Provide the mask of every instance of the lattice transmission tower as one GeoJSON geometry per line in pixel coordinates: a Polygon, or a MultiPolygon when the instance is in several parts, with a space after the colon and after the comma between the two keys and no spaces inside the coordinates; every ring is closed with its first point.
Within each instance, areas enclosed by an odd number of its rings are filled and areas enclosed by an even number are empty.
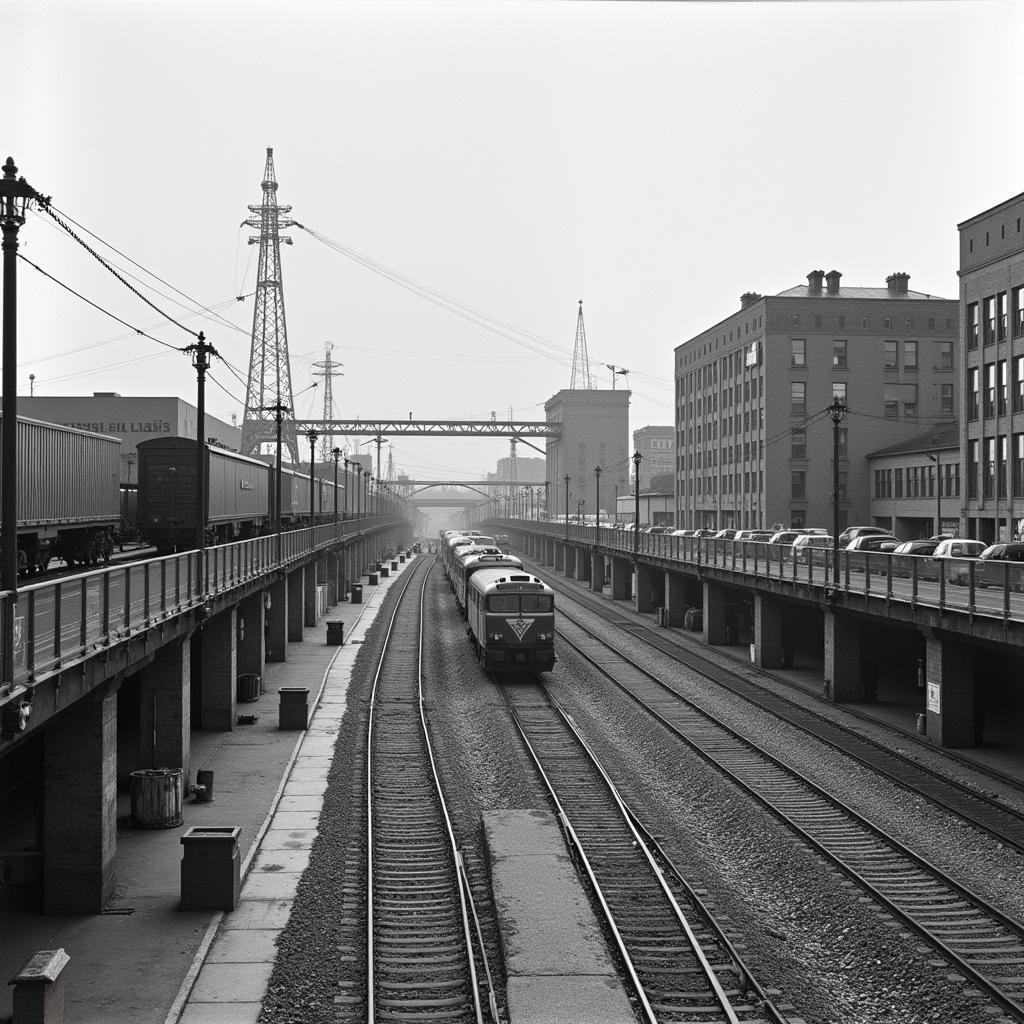
{"type": "Polygon", "coordinates": [[[277,205],[277,189],[272,148],[267,147],[261,204],[247,206],[252,216],[243,221],[243,225],[258,230],[258,234],[250,235],[248,243],[260,245],[248,379],[241,443],[243,454],[259,454],[265,444],[276,444],[278,408],[283,407],[282,442],[294,464],[300,462],[294,422],[294,413],[280,254],[281,243],[292,245],[292,239],[280,232],[296,224],[288,215],[292,207],[277,205]]]}
{"type": "MultiPolygon", "coordinates": [[[[325,347],[325,356],[324,360],[314,363],[311,375],[315,377],[323,378],[325,383],[323,394],[323,417],[324,421],[335,419],[332,386],[332,377],[345,375],[340,368],[343,364],[332,360],[331,352],[333,347],[332,342],[326,342],[325,347]]],[[[321,440],[321,461],[327,463],[330,459],[334,446],[334,434],[325,433],[321,440]]]]}
{"type": "Polygon", "coordinates": [[[590,371],[582,307],[583,300],[580,298],[573,358],[570,390],[587,390],[594,389],[590,371]]]}

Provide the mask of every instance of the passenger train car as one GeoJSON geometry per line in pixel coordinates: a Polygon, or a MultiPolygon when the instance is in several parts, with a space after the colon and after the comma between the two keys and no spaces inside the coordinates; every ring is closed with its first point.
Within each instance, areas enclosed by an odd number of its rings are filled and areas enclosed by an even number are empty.
{"type": "Polygon", "coordinates": [[[493,537],[483,536],[479,531],[475,531],[471,534],[450,534],[441,546],[441,557],[443,568],[450,581],[454,586],[454,571],[455,561],[461,549],[471,545],[487,545],[497,547],[493,537]]]}
{"type": "Polygon", "coordinates": [[[462,614],[466,615],[466,589],[468,579],[479,569],[504,568],[511,570],[522,570],[522,561],[516,556],[505,554],[496,545],[473,545],[459,549],[463,553],[458,556],[453,570],[453,585],[457,604],[462,614]]]}
{"type": "Polygon", "coordinates": [[[62,558],[68,564],[94,565],[110,558],[121,523],[120,469],[121,439],[17,416],[16,439],[16,472],[13,479],[7,470],[0,474],[0,487],[13,486],[15,490],[18,566],[19,575],[45,572],[52,558],[62,558]]]}
{"type": "Polygon", "coordinates": [[[497,675],[518,672],[539,672],[553,669],[556,659],[554,648],[554,591],[539,578],[526,572],[503,568],[480,568],[469,576],[466,587],[468,632],[479,660],[485,669],[497,675]]]}

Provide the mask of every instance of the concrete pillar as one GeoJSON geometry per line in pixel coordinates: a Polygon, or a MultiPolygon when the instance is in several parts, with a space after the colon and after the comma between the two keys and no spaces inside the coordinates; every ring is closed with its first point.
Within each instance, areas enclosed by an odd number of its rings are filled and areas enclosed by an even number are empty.
{"type": "Polygon", "coordinates": [[[864,695],[863,681],[860,668],[861,645],[860,628],[857,620],[834,609],[826,608],[824,615],[824,664],[825,696],[834,701],[853,701],[862,699],[864,695]]]}
{"type": "Polygon", "coordinates": [[[976,745],[976,720],[975,687],[973,656],[969,648],[946,637],[936,638],[928,637],[926,641],[926,685],[927,733],[930,740],[941,747],[972,747],[976,745]]]}
{"type": "Polygon", "coordinates": [[[117,687],[106,684],[76,702],[49,722],[43,733],[44,752],[43,797],[43,914],[100,914],[114,892],[116,877],[113,865],[116,846],[117,806],[116,778],[117,756],[117,687]]]}
{"type": "Polygon", "coordinates": [[[686,608],[685,597],[685,580],[680,574],[665,570],[665,605],[667,616],[667,626],[682,627],[686,608]]]}
{"type": "Polygon", "coordinates": [[[238,674],[253,674],[262,675],[267,658],[265,628],[266,614],[264,592],[257,592],[244,600],[238,605],[237,622],[237,660],[238,674]]]}
{"type": "Polygon", "coordinates": [[[553,568],[557,571],[564,571],[565,562],[566,546],[565,541],[555,541],[553,545],[553,568]]]}
{"type": "Polygon", "coordinates": [[[325,555],[325,569],[327,588],[327,602],[330,607],[334,606],[339,602],[338,574],[339,556],[337,552],[331,551],[325,555]]]}
{"type": "Polygon", "coordinates": [[[791,645],[783,645],[783,611],[782,604],[777,598],[755,591],[754,598],[754,639],[756,664],[763,668],[791,667],[792,656],[791,645]]]}
{"type": "Polygon", "coordinates": [[[654,589],[655,569],[651,566],[639,561],[636,566],[636,591],[634,595],[634,604],[636,612],[651,612],[654,608],[654,589]]]}
{"type": "Polygon", "coordinates": [[[703,616],[702,620],[703,638],[708,645],[722,645],[726,643],[726,617],[725,613],[726,597],[726,589],[718,584],[705,581],[703,585],[703,616]]]}
{"type": "Polygon", "coordinates": [[[591,576],[591,553],[585,548],[577,548],[575,551],[575,566],[574,568],[575,578],[583,582],[590,582],[591,576]]]}
{"type": "Polygon", "coordinates": [[[553,538],[547,537],[544,540],[543,565],[555,565],[556,551],[557,544],[553,538]]]}
{"type": "Polygon", "coordinates": [[[272,582],[266,592],[270,599],[270,607],[266,610],[265,627],[265,656],[267,662],[281,662],[286,661],[288,633],[288,587],[286,578],[282,577],[272,582]]]}
{"type": "Polygon", "coordinates": [[[603,554],[599,552],[591,552],[590,580],[591,590],[599,593],[603,591],[605,572],[605,559],[603,554]]]}
{"type": "Polygon", "coordinates": [[[578,551],[575,546],[567,544],[563,544],[563,565],[564,573],[567,579],[573,579],[577,578],[576,571],[578,551]]]}
{"type": "Polygon", "coordinates": [[[305,575],[305,571],[302,567],[289,573],[287,577],[288,594],[287,607],[287,641],[292,642],[301,642],[303,638],[305,575]]]}
{"type": "Polygon", "coordinates": [[[632,564],[630,560],[613,556],[610,560],[611,564],[610,569],[611,596],[613,600],[628,600],[631,594],[632,564]]]}
{"type": "Polygon", "coordinates": [[[232,731],[235,719],[237,675],[237,607],[233,607],[206,621],[201,631],[200,725],[204,731],[232,731]]]}
{"type": "Polygon", "coordinates": [[[308,627],[316,627],[317,621],[316,590],[320,575],[320,568],[319,561],[308,563],[304,568],[304,585],[303,589],[304,625],[308,627]]]}
{"type": "Polygon", "coordinates": [[[190,764],[191,689],[191,640],[173,640],[160,648],[155,659],[139,673],[139,762],[133,769],[158,768],[181,769],[183,780],[189,778],[190,764]]]}

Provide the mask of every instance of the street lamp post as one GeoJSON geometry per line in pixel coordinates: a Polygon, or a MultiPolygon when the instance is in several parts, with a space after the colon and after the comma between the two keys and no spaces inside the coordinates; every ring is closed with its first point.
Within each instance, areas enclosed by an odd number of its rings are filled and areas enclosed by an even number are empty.
{"type": "Polygon", "coordinates": [[[339,519],[338,479],[339,461],[341,455],[341,448],[335,447],[331,451],[334,461],[334,521],[336,526],[339,519]]]}
{"type": "Polygon", "coordinates": [[[206,538],[207,504],[206,442],[205,427],[205,376],[210,364],[209,356],[216,354],[215,349],[206,343],[204,334],[200,330],[197,343],[187,346],[184,351],[191,353],[193,365],[197,372],[197,420],[196,483],[196,545],[198,552],[201,585],[205,585],[205,574],[203,566],[206,538]]]}
{"type": "Polygon", "coordinates": [[[839,426],[844,419],[848,408],[840,401],[838,396],[834,396],[832,404],[828,408],[828,412],[833,425],[833,542],[834,560],[833,573],[838,573],[839,529],[839,426]]]}
{"type": "Polygon", "coordinates": [[[18,562],[17,543],[17,265],[18,233],[25,220],[25,212],[30,202],[37,202],[44,207],[49,205],[49,197],[40,196],[23,178],[16,178],[17,168],[9,156],[3,167],[3,176],[0,180],[0,229],[2,233],[3,271],[2,349],[2,387],[3,415],[0,427],[0,452],[5,482],[0,499],[0,542],[2,553],[2,570],[0,574],[0,588],[10,594],[3,606],[3,661],[0,688],[11,688],[14,681],[14,628],[18,562]]]}
{"type": "Polygon", "coordinates": [[[290,411],[289,407],[278,402],[275,406],[262,407],[260,411],[269,411],[274,413],[276,428],[275,500],[274,526],[276,537],[276,561],[280,563],[282,556],[282,540],[281,521],[282,499],[282,476],[281,471],[282,449],[282,423],[284,414],[290,411]]]}
{"type": "Polygon", "coordinates": [[[635,565],[638,559],[639,535],[639,475],[642,456],[639,451],[635,451],[632,460],[634,467],[634,488],[635,512],[633,538],[633,560],[635,565]]]}
{"type": "Polygon", "coordinates": [[[595,466],[596,496],[595,523],[597,528],[597,533],[598,543],[600,540],[600,485],[602,466],[595,466]]]}
{"type": "Polygon", "coordinates": [[[564,507],[565,515],[565,537],[566,543],[568,543],[569,535],[569,515],[568,511],[569,503],[569,489],[570,477],[568,474],[564,477],[565,493],[565,503],[564,507]]]}
{"type": "Polygon", "coordinates": [[[310,526],[314,526],[315,516],[314,492],[315,448],[315,444],[318,439],[318,435],[315,429],[311,428],[305,433],[310,443],[310,450],[311,454],[310,461],[309,494],[310,498],[310,526]]]}
{"type": "Polygon", "coordinates": [[[369,481],[371,474],[369,470],[362,470],[363,482],[363,490],[362,501],[364,516],[370,516],[369,493],[369,481]]]}

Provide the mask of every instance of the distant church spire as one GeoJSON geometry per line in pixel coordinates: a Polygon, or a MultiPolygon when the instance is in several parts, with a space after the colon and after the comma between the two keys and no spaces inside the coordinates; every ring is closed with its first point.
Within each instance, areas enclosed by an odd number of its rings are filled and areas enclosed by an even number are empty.
{"type": "Polygon", "coordinates": [[[580,299],[574,350],[570,388],[572,390],[591,390],[593,386],[589,365],[582,307],[583,300],[580,299]]]}

